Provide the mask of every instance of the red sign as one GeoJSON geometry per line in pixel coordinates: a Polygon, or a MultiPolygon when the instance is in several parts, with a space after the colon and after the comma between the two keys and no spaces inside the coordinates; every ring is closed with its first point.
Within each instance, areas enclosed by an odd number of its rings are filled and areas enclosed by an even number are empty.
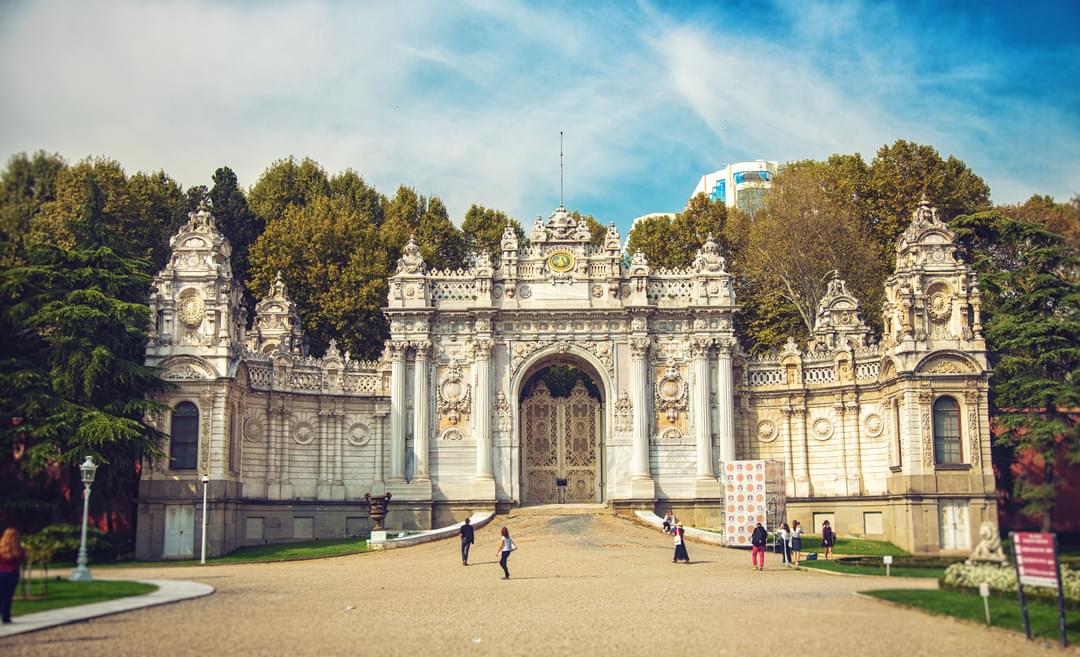
{"type": "Polygon", "coordinates": [[[1054,588],[1058,588],[1058,583],[1054,539],[1052,533],[1017,532],[1012,535],[1020,583],[1026,586],[1040,586],[1054,588]]]}

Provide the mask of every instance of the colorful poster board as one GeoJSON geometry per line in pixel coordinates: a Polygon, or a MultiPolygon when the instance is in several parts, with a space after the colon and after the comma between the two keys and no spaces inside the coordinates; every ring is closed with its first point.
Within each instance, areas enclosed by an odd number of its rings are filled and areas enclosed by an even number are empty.
{"type": "Polygon", "coordinates": [[[1015,555],[1019,581],[1026,586],[1039,586],[1058,589],[1057,563],[1056,562],[1054,537],[1052,533],[1016,532],[1012,534],[1015,544],[1015,555]]]}
{"type": "Polygon", "coordinates": [[[768,529],[783,522],[784,498],[783,463],[775,460],[743,460],[727,462],[722,467],[722,483],[724,487],[725,543],[731,546],[749,546],[754,528],[759,521],[768,529]]]}

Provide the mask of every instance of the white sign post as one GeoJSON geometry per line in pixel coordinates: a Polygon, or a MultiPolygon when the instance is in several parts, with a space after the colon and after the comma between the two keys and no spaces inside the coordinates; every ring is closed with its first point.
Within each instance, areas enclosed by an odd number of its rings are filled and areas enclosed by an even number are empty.
{"type": "Polygon", "coordinates": [[[991,616],[988,601],[990,593],[989,582],[982,582],[979,586],[979,593],[983,599],[987,626],[991,624],[991,616]]]}
{"type": "Polygon", "coordinates": [[[890,555],[884,555],[883,560],[886,570],[886,576],[890,576],[891,566],[893,562],[893,557],[890,555]]]}

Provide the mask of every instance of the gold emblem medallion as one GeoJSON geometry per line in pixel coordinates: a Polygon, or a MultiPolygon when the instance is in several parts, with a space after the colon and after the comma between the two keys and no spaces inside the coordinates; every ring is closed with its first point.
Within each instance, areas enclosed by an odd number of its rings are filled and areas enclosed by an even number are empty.
{"type": "Polygon", "coordinates": [[[569,271],[574,268],[575,260],[573,253],[568,251],[556,251],[549,254],[547,261],[547,265],[550,270],[556,273],[563,273],[569,271]]]}

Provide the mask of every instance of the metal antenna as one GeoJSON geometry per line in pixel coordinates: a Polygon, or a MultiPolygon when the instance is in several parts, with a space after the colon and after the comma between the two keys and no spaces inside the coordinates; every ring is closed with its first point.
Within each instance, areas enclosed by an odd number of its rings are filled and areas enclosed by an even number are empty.
{"type": "Polygon", "coordinates": [[[560,207],[564,207],[564,174],[563,151],[563,131],[560,131],[560,207]]]}

